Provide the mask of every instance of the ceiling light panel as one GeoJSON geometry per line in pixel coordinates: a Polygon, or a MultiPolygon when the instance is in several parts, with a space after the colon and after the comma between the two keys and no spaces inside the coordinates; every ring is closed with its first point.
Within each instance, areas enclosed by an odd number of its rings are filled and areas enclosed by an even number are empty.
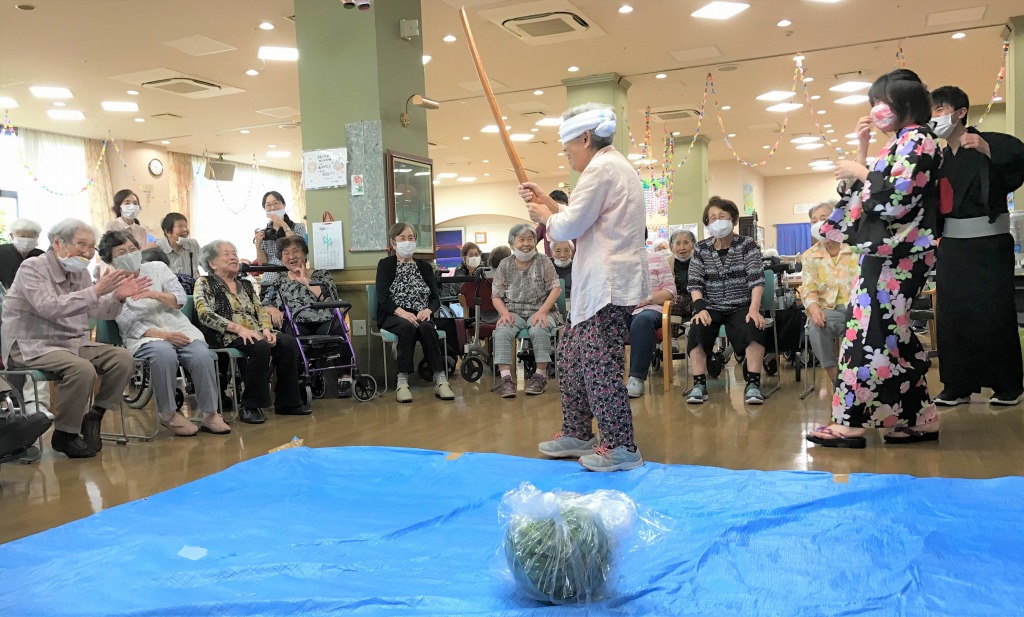
{"type": "Polygon", "coordinates": [[[871,82],[855,81],[847,81],[828,88],[833,92],[850,93],[865,90],[871,86],[871,82]]]}
{"type": "Polygon", "coordinates": [[[870,98],[866,95],[858,94],[856,95],[851,95],[837,99],[834,102],[838,104],[846,105],[850,105],[863,103],[867,102],[870,98]]]}
{"type": "Polygon", "coordinates": [[[29,89],[32,94],[38,98],[55,99],[68,99],[73,98],[73,94],[68,88],[47,86],[32,86],[29,89]]]}
{"type": "Polygon", "coordinates": [[[51,119],[58,120],[83,120],[85,117],[83,113],[77,110],[57,109],[47,109],[47,114],[51,119]]]}
{"type": "Polygon", "coordinates": [[[766,101],[780,101],[787,100],[795,96],[795,92],[789,91],[769,91],[756,97],[757,100],[766,101]]]}
{"type": "Polygon", "coordinates": [[[298,51],[296,48],[267,46],[261,46],[258,51],[257,57],[262,60],[281,61],[298,61],[298,51]]]}
{"type": "Polygon", "coordinates": [[[798,103],[780,103],[766,108],[767,111],[776,112],[787,112],[802,108],[804,106],[798,103]]]}
{"type": "Polygon", "coordinates": [[[721,1],[713,1],[690,14],[693,17],[706,19],[727,20],[748,9],[750,5],[746,3],[721,1]]]}

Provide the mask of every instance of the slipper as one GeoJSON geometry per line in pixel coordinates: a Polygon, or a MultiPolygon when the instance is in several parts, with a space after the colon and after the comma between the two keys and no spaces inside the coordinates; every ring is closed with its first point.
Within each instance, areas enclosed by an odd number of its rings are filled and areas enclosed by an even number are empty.
{"type": "Polygon", "coordinates": [[[904,444],[926,442],[939,440],[939,431],[924,432],[908,427],[897,427],[883,437],[885,444],[904,444]],[[902,433],[907,437],[894,437],[892,433],[902,433]]]}
{"type": "Polygon", "coordinates": [[[831,438],[824,438],[811,435],[806,435],[806,440],[817,445],[825,447],[841,448],[862,449],[866,447],[866,439],[862,436],[845,436],[832,430],[827,427],[818,427],[813,432],[824,433],[835,436],[831,438]]]}

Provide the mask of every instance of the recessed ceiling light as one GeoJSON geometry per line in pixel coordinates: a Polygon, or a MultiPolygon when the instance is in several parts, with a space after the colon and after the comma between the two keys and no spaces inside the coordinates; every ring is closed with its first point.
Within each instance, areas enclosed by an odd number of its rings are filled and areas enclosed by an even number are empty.
{"type": "Polygon", "coordinates": [[[47,114],[51,119],[60,120],[83,120],[85,117],[81,111],[76,110],[54,109],[47,110],[47,114]]]}
{"type": "Polygon", "coordinates": [[[780,103],[766,108],[767,111],[778,112],[787,112],[802,108],[803,105],[798,103],[780,103]]]}
{"type": "Polygon", "coordinates": [[[241,129],[240,132],[242,134],[248,134],[251,132],[247,129],[241,129]]]}
{"type": "Polygon", "coordinates": [[[728,137],[732,138],[736,137],[736,134],[734,133],[730,133],[729,132],[728,137]]]}
{"type": "Polygon", "coordinates": [[[447,43],[451,43],[456,41],[457,39],[454,35],[450,34],[449,34],[445,36],[444,36],[442,40],[447,43]]]}
{"type": "Polygon", "coordinates": [[[490,162],[491,161],[484,159],[486,160],[482,160],[482,163],[486,164],[490,162]]]}
{"type": "Polygon", "coordinates": [[[962,39],[966,37],[966,33],[962,32],[957,32],[951,35],[951,39],[957,40],[962,39]]]}
{"type": "Polygon", "coordinates": [[[274,24],[265,21],[260,23],[258,27],[263,30],[268,30],[266,31],[272,30],[275,28],[274,24]]]}
{"type": "Polygon", "coordinates": [[[802,83],[809,83],[814,81],[814,78],[812,77],[804,77],[802,81],[804,82],[802,83]]]}
{"type": "Polygon", "coordinates": [[[995,102],[1001,102],[1003,99],[1003,97],[999,96],[997,96],[992,99],[994,103],[995,102]]]}
{"type": "Polygon", "coordinates": [[[634,8],[627,4],[623,4],[617,11],[621,14],[628,14],[634,11],[634,8]]]}
{"type": "Polygon", "coordinates": [[[262,60],[281,61],[298,61],[298,51],[296,48],[286,47],[262,46],[258,50],[257,57],[262,60]]]}
{"type": "Polygon", "coordinates": [[[718,1],[714,1],[691,13],[692,17],[721,20],[726,20],[740,13],[749,8],[749,4],[737,2],[718,1]]]}
{"type": "Polygon", "coordinates": [[[789,166],[788,166],[784,168],[786,169],[784,170],[790,170],[793,168],[789,166]]]}
{"type": "Polygon", "coordinates": [[[556,156],[564,156],[564,152],[558,152],[557,151],[556,156]]]}
{"type": "Polygon", "coordinates": [[[463,135],[462,140],[466,141],[470,140],[470,137],[468,136],[464,136],[463,135]]]}
{"type": "Polygon", "coordinates": [[[537,127],[538,126],[549,126],[551,127],[560,126],[562,122],[561,118],[555,117],[545,117],[535,123],[537,127]]]}
{"type": "Polygon", "coordinates": [[[821,3],[837,3],[841,1],[842,0],[811,0],[813,1],[821,3]]]}
{"type": "Polygon", "coordinates": [[[811,98],[811,100],[818,100],[822,97],[819,95],[813,95],[809,98],[811,98]]]}
{"type": "Polygon", "coordinates": [[[280,150],[271,150],[266,153],[266,158],[289,158],[291,155],[290,151],[280,150]]]}
{"type": "Polygon", "coordinates": [[[859,95],[849,95],[835,100],[834,102],[838,104],[849,105],[858,104],[866,102],[870,99],[867,95],[857,94],[859,95]]]}
{"type": "Polygon", "coordinates": [[[425,65],[431,61],[432,57],[433,56],[427,55],[423,55],[422,58],[422,64],[425,65]]]}
{"type": "Polygon", "coordinates": [[[5,108],[17,108],[18,106],[17,102],[13,98],[9,97],[0,97],[0,107],[5,108]]]}
{"type": "MultiPolygon", "coordinates": [[[[828,134],[831,134],[835,132],[835,130],[833,129],[830,129],[826,130],[827,135],[828,134]]],[[[828,126],[827,124],[826,126],[828,126]]]]}
{"type": "Polygon", "coordinates": [[[273,149],[277,147],[276,144],[268,144],[268,146],[266,147],[273,149]]]}
{"type": "Polygon", "coordinates": [[[536,127],[534,127],[529,130],[532,132],[537,132],[540,130],[536,127]]]}
{"type": "Polygon", "coordinates": [[[819,115],[823,115],[827,113],[827,110],[821,109],[816,112],[819,115]]]}
{"type": "Polygon", "coordinates": [[[838,143],[838,139],[829,139],[830,143],[838,143]]]}
{"type": "Polygon", "coordinates": [[[457,182],[465,182],[467,183],[476,181],[477,177],[468,176],[458,177],[457,182]]]}
{"type": "Polygon", "coordinates": [[[859,145],[859,141],[857,139],[853,139],[851,140],[846,142],[846,145],[852,145],[854,146],[859,145]]]}
{"type": "Polygon", "coordinates": [[[819,140],[820,138],[812,136],[802,136],[794,138],[789,141],[794,144],[798,144],[813,143],[819,140]]]}
{"type": "Polygon", "coordinates": [[[795,94],[795,92],[789,91],[769,91],[756,97],[757,100],[766,101],[783,101],[792,98],[795,94]]]}
{"type": "Polygon", "coordinates": [[[807,143],[796,146],[796,149],[805,150],[811,150],[818,149],[824,147],[824,144],[820,143],[807,143]]]}
{"type": "Polygon", "coordinates": [[[542,90],[538,89],[533,92],[534,95],[541,95],[545,92],[542,90]]]}
{"type": "Polygon", "coordinates": [[[824,124],[823,127],[826,128],[832,128],[832,124],[824,124]]]}
{"type": "Polygon", "coordinates": [[[260,71],[255,69],[249,69],[245,71],[245,74],[249,76],[258,76],[260,73],[260,71]]]}
{"type": "Polygon", "coordinates": [[[871,86],[872,83],[860,81],[848,81],[836,85],[829,88],[830,91],[836,92],[849,93],[867,89],[871,86]]]}
{"type": "Polygon", "coordinates": [[[68,88],[61,87],[33,86],[29,88],[31,93],[38,98],[57,99],[68,99],[73,98],[73,94],[68,88]]]}
{"type": "Polygon", "coordinates": [[[728,111],[732,109],[733,108],[729,105],[725,105],[720,108],[724,111],[728,111]]]}
{"type": "Polygon", "coordinates": [[[675,132],[672,132],[672,136],[676,137],[681,135],[681,132],[677,131],[673,131],[675,132]]]}
{"type": "Polygon", "coordinates": [[[511,141],[524,142],[532,140],[536,136],[531,133],[524,134],[511,134],[510,137],[511,141]]]}
{"type": "Polygon", "coordinates": [[[119,112],[137,112],[139,108],[137,103],[131,102],[103,101],[100,106],[106,111],[119,112]]]}
{"type": "Polygon", "coordinates": [[[67,104],[61,101],[54,101],[52,104],[56,107],[65,107],[66,105],[67,104]]]}
{"type": "Polygon", "coordinates": [[[170,141],[168,140],[161,140],[161,142],[160,143],[164,145],[169,145],[170,143],[170,141]]]}
{"type": "Polygon", "coordinates": [[[857,137],[857,133],[852,132],[847,134],[843,137],[845,137],[849,139],[856,139],[857,137]]]}
{"type": "MultiPolygon", "coordinates": [[[[480,132],[485,133],[498,133],[499,131],[497,125],[487,125],[480,130],[480,132]]],[[[506,130],[510,130],[512,126],[505,125],[506,130]]]]}
{"type": "Polygon", "coordinates": [[[460,174],[453,172],[443,172],[435,175],[435,178],[441,179],[452,178],[456,178],[460,174]]]}
{"type": "Polygon", "coordinates": [[[484,173],[483,176],[485,177],[489,177],[490,175],[490,173],[484,173]]]}
{"type": "Polygon", "coordinates": [[[577,72],[580,70],[578,66],[573,65],[573,66],[568,67],[568,72],[577,72]]]}
{"type": "Polygon", "coordinates": [[[140,117],[136,117],[135,119],[134,117],[134,121],[138,123],[144,123],[145,121],[145,119],[140,117]]]}
{"type": "Polygon", "coordinates": [[[770,146],[769,145],[765,145],[761,147],[764,149],[770,149],[770,146]]]}
{"type": "Polygon", "coordinates": [[[664,79],[668,76],[664,73],[659,73],[655,75],[656,80],[657,79],[664,79]]]}
{"type": "Polygon", "coordinates": [[[564,169],[565,167],[564,165],[560,165],[559,167],[558,165],[558,169],[564,169]]]}
{"type": "Polygon", "coordinates": [[[780,27],[787,27],[793,24],[792,23],[789,19],[784,19],[777,22],[777,26],[780,27]]]}
{"type": "Polygon", "coordinates": [[[135,96],[139,95],[139,91],[135,90],[129,90],[125,92],[129,95],[135,96]]]}

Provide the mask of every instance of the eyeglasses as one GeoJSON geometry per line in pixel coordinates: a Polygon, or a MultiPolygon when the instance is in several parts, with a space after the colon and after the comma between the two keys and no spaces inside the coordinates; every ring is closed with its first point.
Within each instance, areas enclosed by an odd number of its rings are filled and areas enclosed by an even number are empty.
{"type": "Polygon", "coordinates": [[[265,209],[267,207],[281,206],[282,205],[280,202],[276,201],[272,201],[270,202],[266,202],[264,205],[265,209]]]}
{"type": "Polygon", "coordinates": [[[87,243],[83,241],[76,241],[70,245],[82,251],[86,251],[93,252],[96,250],[96,246],[87,243]]]}

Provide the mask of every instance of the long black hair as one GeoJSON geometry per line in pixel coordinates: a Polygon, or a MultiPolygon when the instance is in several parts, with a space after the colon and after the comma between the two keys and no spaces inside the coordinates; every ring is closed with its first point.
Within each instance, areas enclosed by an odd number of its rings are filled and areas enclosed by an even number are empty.
{"type": "MultiPolygon", "coordinates": [[[[138,202],[138,197],[132,190],[126,189],[122,189],[115,194],[114,197],[113,211],[118,218],[122,216],[121,204],[130,196],[135,196],[138,202]]],[[[138,223],[138,219],[134,219],[133,223],[138,223]]]]}
{"type": "Polygon", "coordinates": [[[928,91],[919,77],[915,72],[908,69],[897,69],[880,77],[873,83],[868,92],[869,102],[873,106],[880,101],[886,103],[896,115],[901,125],[913,123],[918,125],[927,126],[931,119],[931,103],[928,91]]]}
{"type": "MultiPolygon", "coordinates": [[[[271,196],[275,197],[282,206],[286,206],[286,202],[280,192],[274,191],[269,191],[263,195],[261,202],[261,207],[265,210],[265,205],[268,197],[271,196]]],[[[267,227],[268,231],[265,235],[265,239],[274,240],[277,238],[277,231],[273,227],[273,223],[268,220],[267,227]]],[[[295,227],[295,223],[290,218],[286,212],[283,218],[283,220],[293,232],[295,227]]]]}

